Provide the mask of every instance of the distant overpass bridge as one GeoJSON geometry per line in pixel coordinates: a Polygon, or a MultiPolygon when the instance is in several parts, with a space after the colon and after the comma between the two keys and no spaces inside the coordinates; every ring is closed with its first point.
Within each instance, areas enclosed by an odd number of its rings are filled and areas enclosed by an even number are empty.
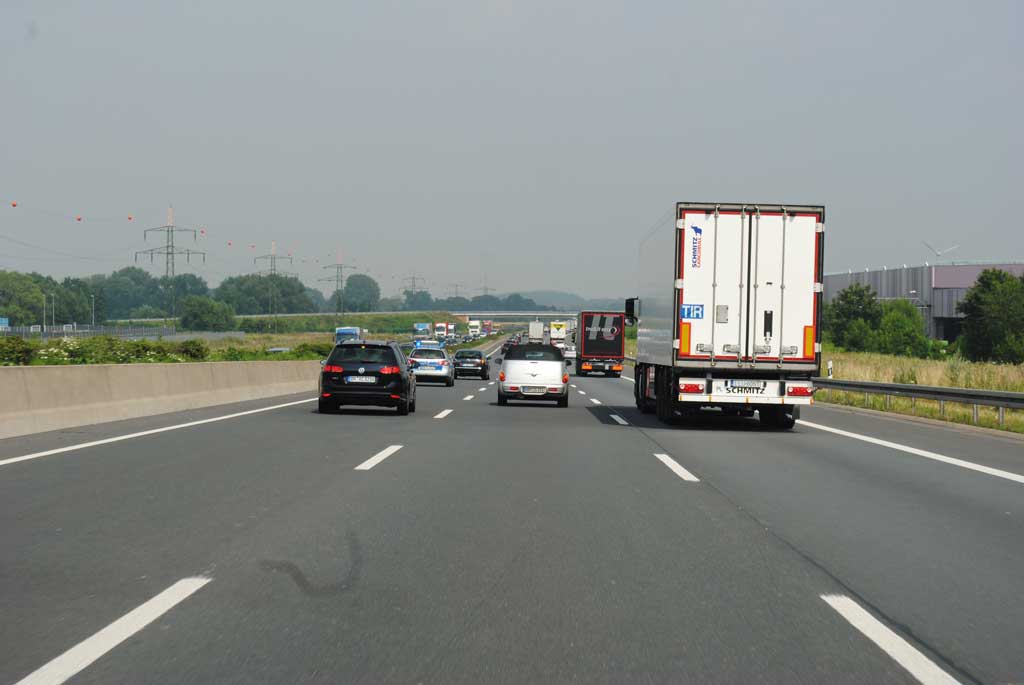
{"type": "Polygon", "coordinates": [[[576,318],[578,311],[556,311],[544,310],[542,311],[457,311],[450,312],[462,318],[477,320],[508,321],[523,321],[538,320],[546,321],[576,318]]]}

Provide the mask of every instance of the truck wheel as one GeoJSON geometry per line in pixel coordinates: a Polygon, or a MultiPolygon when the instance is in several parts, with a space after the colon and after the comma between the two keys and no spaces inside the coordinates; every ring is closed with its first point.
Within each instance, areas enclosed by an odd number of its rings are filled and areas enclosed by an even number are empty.
{"type": "Polygon", "coordinates": [[[650,414],[654,412],[654,408],[650,400],[646,397],[647,379],[646,366],[636,366],[635,373],[634,394],[636,407],[644,414],[650,414]]]}
{"type": "Polygon", "coordinates": [[[666,423],[670,423],[674,415],[673,408],[673,398],[671,394],[671,374],[668,370],[658,367],[656,371],[655,381],[656,385],[656,391],[655,412],[659,420],[666,423]]]}
{"type": "Polygon", "coordinates": [[[586,371],[582,370],[578,364],[577,363],[576,371],[575,375],[579,377],[583,377],[588,375],[586,371]]]}

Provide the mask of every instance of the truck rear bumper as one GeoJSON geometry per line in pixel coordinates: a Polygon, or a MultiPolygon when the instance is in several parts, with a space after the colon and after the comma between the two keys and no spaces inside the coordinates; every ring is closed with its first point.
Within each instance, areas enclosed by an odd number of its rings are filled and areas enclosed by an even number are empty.
{"type": "Polygon", "coordinates": [[[687,393],[678,393],[677,402],[693,403],[709,405],[813,405],[813,397],[783,397],[779,396],[771,397],[756,396],[714,395],[687,393]]]}

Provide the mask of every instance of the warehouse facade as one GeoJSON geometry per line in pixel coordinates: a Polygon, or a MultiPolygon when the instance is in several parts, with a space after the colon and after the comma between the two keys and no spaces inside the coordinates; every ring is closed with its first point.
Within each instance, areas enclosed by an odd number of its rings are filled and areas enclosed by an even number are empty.
{"type": "Polygon", "coordinates": [[[826,302],[830,302],[843,289],[854,283],[871,286],[879,300],[906,299],[916,306],[924,315],[927,336],[953,341],[959,335],[962,317],[957,311],[957,305],[984,269],[1000,269],[1017,276],[1024,274],[1024,262],[951,262],[951,263],[917,266],[906,266],[831,274],[825,275],[823,296],[826,302]]]}

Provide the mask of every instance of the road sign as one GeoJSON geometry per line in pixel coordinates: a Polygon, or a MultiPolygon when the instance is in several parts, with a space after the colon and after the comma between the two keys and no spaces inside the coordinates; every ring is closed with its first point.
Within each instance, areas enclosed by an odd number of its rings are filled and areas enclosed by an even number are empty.
{"type": "Polygon", "coordinates": [[[9,323],[9,318],[7,317],[0,317],[0,328],[8,328],[10,324],[9,323]]]}

